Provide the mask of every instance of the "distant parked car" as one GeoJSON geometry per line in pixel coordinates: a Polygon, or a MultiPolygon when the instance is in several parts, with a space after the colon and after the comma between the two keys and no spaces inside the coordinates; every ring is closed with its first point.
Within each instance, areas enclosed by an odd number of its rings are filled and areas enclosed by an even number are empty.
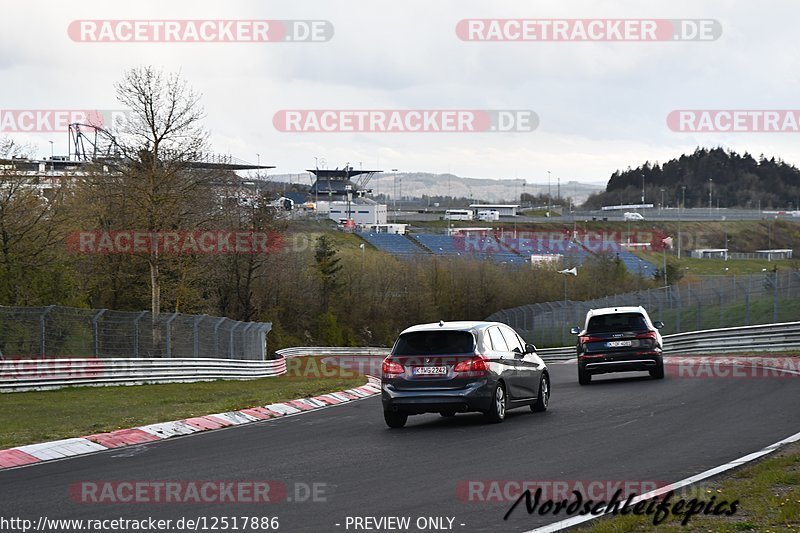
{"type": "Polygon", "coordinates": [[[624,213],[624,220],[627,221],[641,221],[645,220],[642,214],[635,212],[628,212],[624,213]]]}
{"type": "Polygon", "coordinates": [[[652,322],[645,309],[640,307],[620,307],[591,310],[587,313],[584,329],[573,327],[570,333],[578,335],[577,354],[578,380],[581,385],[589,384],[593,375],[616,372],[639,371],[648,371],[654,379],[664,379],[663,352],[663,340],[658,330],[665,326],[661,321],[652,322]]]}
{"type": "Polygon", "coordinates": [[[440,322],[414,326],[403,331],[395,343],[390,355],[383,361],[381,387],[385,423],[392,428],[404,427],[410,414],[435,413],[448,417],[460,412],[483,412],[490,422],[502,422],[508,409],[529,406],[534,411],[546,411],[550,396],[550,379],[546,364],[536,353],[536,346],[525,343],[513,329],[504,324],[492,322],[440,322]]]}

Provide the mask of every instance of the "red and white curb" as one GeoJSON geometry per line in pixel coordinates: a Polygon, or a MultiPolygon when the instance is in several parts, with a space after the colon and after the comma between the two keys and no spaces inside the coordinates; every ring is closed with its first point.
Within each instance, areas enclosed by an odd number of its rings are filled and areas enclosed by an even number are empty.
{"type": "Polygon", "coordinates": [[[213,414],[181,420],[147,425],[138,427],[91,435],[17,447],[0,451],[0,470],[22,466],[133,445],[227,427],[298,414],[374,396],[380,393],[379,381],[369,376],[369,383],[363,386],[339,392],[223,413],[213,414]]]}

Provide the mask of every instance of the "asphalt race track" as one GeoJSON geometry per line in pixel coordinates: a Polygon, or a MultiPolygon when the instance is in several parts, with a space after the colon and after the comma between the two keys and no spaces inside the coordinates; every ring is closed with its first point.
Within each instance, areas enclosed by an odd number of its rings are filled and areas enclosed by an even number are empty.
{"type": "Polygon", "coordinates": [[[800,430],[800,378],[668,378],[657,382],[641,374],[619,374],[599,377],[588,387],[578,386],[575,364],[550,364],[553,388],[549,412],[532,414],[528,408],[511,411],[502,425],[487,425],[479,414],[461,415],[447,419],[434,415],[412,417],[404,430],[389,430],[384,426],[379,397],[306,414],[0,472],[0,503],[4,517],[37,518],[159,518],[245,516],[278,516],[281,531],[366,531],[345,526],[347,517],[411,516],[411,532],[418,517],[454,517],[454,531],[524,531],[565,517],[528,515],[521,504],[506,523],[502,519],[512,502],[492,503],[467,502],[457,496],[458,481],[479,480],[652,480],[674,482],[765,447],[800,430]],[[287,484],[290,498],[314,483],[325,484],[316,501],[263,504],[106,504],[76,503],[69,495],[69,487],[78,481],[146,481],[275,480],[287,484]]]}

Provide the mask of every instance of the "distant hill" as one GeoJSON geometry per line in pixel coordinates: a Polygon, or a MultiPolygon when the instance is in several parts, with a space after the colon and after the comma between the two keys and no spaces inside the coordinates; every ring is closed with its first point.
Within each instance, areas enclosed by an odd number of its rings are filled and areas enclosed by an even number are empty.
{"type": "MultiPolygon", "coordinates": [[[[547,183],[526,183],[524,179],[514,178],[493,179],[489,178],[469,178],[448,174],[438,174],[419,172],[400,172],[396,174],[388,170],[381,174],[376,174],[368,185],[373,191],[373,195],[390,198],[394,195],[410,198],[435,197],[470,198],[477,202],[518,202],[523,193],[534,195],[545,194],[549,191],[547,183]]],[[[561,180],[561,198],[572,197],[576,204],[583,203],[591,194],[602,190],[602,185],[561,180]]],[[[289,182],[293,184],[311,185],[312,177],[308,173],[271,175],[270,180],[274,182],[289,182]]],[[[558,189],[557,179],[553,177],[551,185],[552,196],[556,198],[558,189]]]]}
{"type": "Polygon", "coordinates": [[[682,187],[686,187],[685,194],[686,208],[708,206],[710,190],[712,206],[755,208],[759,205],[763,208],[797,208],[800,197],[800,169],[775,158],[768,159],[763,155],[756,159],[746,152],[742,155],[719,148],[710,149],[698,148],[690,155],[685,155],[662,164],[646,162],[642,166],[613,173],[605,191],[591,196],[583,206],[587,208],[598,208],[602,206],[637,203],[641,201],[643,176],[645,188],[645,202],[657,205],[661,203],[662,187],[665,206],[678,206],[682,200],[682,187]]]}

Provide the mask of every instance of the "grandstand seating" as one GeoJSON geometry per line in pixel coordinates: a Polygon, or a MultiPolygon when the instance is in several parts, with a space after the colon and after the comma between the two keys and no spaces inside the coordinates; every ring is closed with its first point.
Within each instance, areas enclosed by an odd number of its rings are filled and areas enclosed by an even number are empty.
{"type": "Polygon", "coordinates": [[[426,254],[427,252],[415,244],[404,235],[399,234],[381,233],[361,233],[360,236],[365,240],[380,250],[390,253],[397,256],[409,256],[417,254],[426,254]]]}
{"type": "MultiPolygon", "coordinates": [[[[580,265],[592,254],[579,244],[570,241],[567,235],[562,236],[552,235],[542,239],[514,238],[508,235],[497,238],[492,235],[470,236],[452,236],[436,234],[416,234],[412,236],[383,233],[361,233],[361,237],[379,249],[399,257],[406,257],[429,254],[453,257],[470,257],[508,264],[528,264],[530,255],[563,255],[565,265],[580,265]]],[[[657,269],[655,265],[638,257],[624,248],[614,252],[632,274],[651,277],[657,269]]]]}

